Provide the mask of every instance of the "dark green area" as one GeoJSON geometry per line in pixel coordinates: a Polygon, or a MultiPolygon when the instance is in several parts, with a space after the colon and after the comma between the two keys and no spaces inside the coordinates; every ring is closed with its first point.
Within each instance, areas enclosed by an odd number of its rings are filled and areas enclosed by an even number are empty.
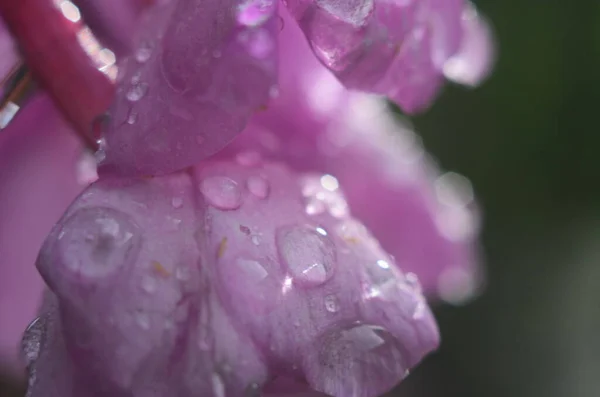
{"type": "Polygon", "coordinates": [[[600,397],[600,109],[600,0],[530,0],[512,1],[480,0],[477,6],[493,21],[500,46],[499,59],[493,76],[481,87],[473,91],[453,86],[447,88],[431,110],[413,120],[427,147],[437,157],[444,168],[462,173],[471,179],[485,212],[483,242],[488,264],[488,288],[478,300],[464,307],[439,307],[437,311],[443,338],[442,349],[427,360],[400,389],[401,395],[452,397],[600,397]]]}

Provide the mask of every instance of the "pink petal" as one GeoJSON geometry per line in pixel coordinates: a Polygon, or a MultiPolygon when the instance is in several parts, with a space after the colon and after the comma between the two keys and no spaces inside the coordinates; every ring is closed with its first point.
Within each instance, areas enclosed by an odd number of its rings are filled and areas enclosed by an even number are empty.
{"type": "MultiPolygon", "coordinates": [[[[31,395],[44,397],[145,395],[164,396],[240,396],[257,391],[273,377],[306,378],[310,388],[338,397],[375,397],[390,389],[440,341],[435,322],[418,288],[398,268],[366,230],[345,211],[345,199],[336,191],[325,192],[318,186],[319,175],[298,176],[279,164],[241,165],[234,161],[204,163],[185,173],[150,179],[102,179],[84,192],[50,234],[41,252],[38,267],[56,298],[49,297],[41,318],[24,339],[30,367],[31,395]],[[305,207],[320,194],[327,194],[337,213],[309,214],[305,207]],[[258,177],[269,183],[269,194],[259,197],[246,187],[248,179],[258,177]],[[208,191],[202,187],[207,181],[214,187],[208,191]],[[230,197],[240,197],[233,206],[230,197]]],[[[310,389],[292,388],[301,393],[310,389]]]]}
{"type": "Polygon", "coordinates": [[[110,125],[106,133],[106,152],[105,169],[125,174],[163,174],[187,167],[213,154],[222,148],[243,129],[249,117],[268,102],[276,83],[277,36],[279,29],[277,14],[277,1],[263,0],[257,11],[248,7],[248,1],[234,0],[190,2],[181,0],[165,3],[158,3],[146,12],[141,23],[139,47],[133,56],[121,62],[117,98],[110,112],[110,125]]]}
{"type": "Polygon", "coordinates": [[[422,0],[418,1],[358,0],[289,0],[286,4],[306,35],[316,55],[347,87],[384,95],[395,101],[407,112],[414,112],[426,108],[436,95],[442,78],[441,69],[445,61],[458,50],[462,33],[460,22],[463,0],[422,0]]]}

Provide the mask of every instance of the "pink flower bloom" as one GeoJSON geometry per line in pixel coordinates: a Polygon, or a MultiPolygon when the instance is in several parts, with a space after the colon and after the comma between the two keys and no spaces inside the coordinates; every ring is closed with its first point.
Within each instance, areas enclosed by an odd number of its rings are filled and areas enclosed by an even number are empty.
{"type": "MultiPolygon", "coordinates": [[[[468,181],[454,173],[441,176],[411,130],[394,121],[382,102],[366,93],[348,92],[347,87],[386,95],[411,112],[428,106],[445,77],[472,86],[487,75],[494,56],[488,26],[458,0],[387,1],[286,1],[293,17],[274,0],[170,1],[122,1],[114,11],[108,2],[78,0],[84,18],[103,44],[116,52],[119,74],[115,84],[99,72],[76,41],[72,25],[63,25],[51,0],[40,0],[31,20],[23,7],[6,3],[0,8],[44,94],[35,95],[0,134],[0,321],[0,364],[14,367],[18,335],[35,311],[43,286],[32,265],[44,237],[81,190],[97,177],[73,132],[93,142],[92,133],[116,88],[99,153],[101,179],[77,198],[51,232],[38,259],[38,268],[49,288],[40,315],[27,330],[23,343],[31,397],[171,395],[349,397],[376,396],[388,390],[440,342],[437,327],[421,291],[420,277],[425,293],[451,300],[463,300],[477,287],[476,244],[478,217],[468,181]],[[55,55],[46,44],[41,27],[59,44],[55,55]]],[[[0,30],[0,76],[14,68],[17,56],[6,32],[0,30]]]]}
{"type": "MultiPolygon", "coordinates": [[[[470,184],[464,177],[451,173],[442,176],[424,150],[414,132],[394,119],[383,101],[370,95],[346,91],[329,71],[312,58],[307,42],[302,41],[297,27],[287,23],[281,35],[281,95],[272,102],[267,110],[257,115],[245,132],[226,149],[227,156],[237,152],[246,157],[249,152],[257,152],[266,157],[286,162],[298,171],[327,173],[331,175],[322,182],[329,186],[342,185],[352,211],[373,233],[404,271],[417,274],[426,292],[453,301],[461,301],[474,292],[480,281],[476,244],[479,222],[470,184]]],[[[326,208],[323,200],[316,200],[311,211],[320,212],[326,208]]]]}
{"type": "Polygon", "coordinates": [[[261,387],[274,377],[285,376],[306,380],[312,388],[334,396],[378,396],[393,387],[427,353],[437,346],[439,337],[435,322],[414,280],[402,274],[365,228],[348,214],[340,191],[323,189],[318,175],[298,177],[281,164],[241,162],[204,163],[185,173],[143,180],[103,178],[81,195],[50,234],[40,254],[38,268],[57,299],[49,296],[38,327],[47,327],[40,342],[37,323],[27,339],[32,396],[146,395],[151,389],[156,396],[219,395],[236,396],[261,387]],[[307,209],[319,194],[328,194],[331,211],[315,214],[307,209]]]}

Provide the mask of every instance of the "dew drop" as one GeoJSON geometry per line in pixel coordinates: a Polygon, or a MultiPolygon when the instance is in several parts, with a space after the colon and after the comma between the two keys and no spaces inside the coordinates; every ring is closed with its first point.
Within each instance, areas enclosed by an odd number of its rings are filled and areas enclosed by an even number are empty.
{"type": "Polygon", "coordinates": [[[130,111],[127,118],[127,124],[132,125],[136,123],[138,118],[138,114],[136,112],[132,111],[130,111]]]}
{"type": "Polygon", "coordinates": [[[260,244],[260,238],[257,234],[253,234],[251,237],[251,239],[252,243],[256,246],[259,246],[260,244]]]}
{"type": "Polygon", "coordinates": [[[80,278],[97,278],[111,275],[121,267],[135,260],[138,254],[141,243],[141,232],[139,228],[127,214],[111,208],[96,207],[94,208],[84,208],[77,211],[67,219],[62,229],[62,237],[58,242],[57,252],[61,255],[60,261],[68,271],[75,273],[80,278]]]}
{"type": "Polygon", "coordinates": [[[177,280],[181,281],[185,281],[189,280],[191,275],[189,267],[182,265],[181,265],[176,268],[175,272],[175,276],[177,280]]]}
{"type": "Polygon", "coordinates": [[[183,205],[183,199],[180,197],[173,197],[171,201],[172,206],[177,209],[181,208],[183,205]]]}
{"type": "Polygon", "coordinates": [[[142,285],[142,288],[146,293],[151,294],[155,292],[156,291],[157,283],[155,278],[148,275],[143,277],[141,287],[142,285]]]}
{"type": "Polygon", "coordinates": [[[335,313],[339,311],[340,307],[339,302],[336,296],[332,294],[333,295],[327,295],[325,298],[325,307],[327,311],[331,313],[335,313]]]}
{"type": "Polygon", "coordinates": [[[38,358],[44,341],[46,329],[46,319],[38,317],[30,323],[24,333],[21,343],[21,348],[24,360],[27,367],[31,367],[38,358]]]}
{"type": "Polygon", "coordinates": [[[329,238],[321,234],[313,227],[303,225],[301,226],[287,226],[278,229],[276,233],[276,240],[278,251],[283,263],[286,265],[293,279],[300,284],[311,286],[316,286],[325,282],[333,275],[336,257],[335,247],[329,238]]]}
{"type": "Polygon", "coordinates": [[[140,63],[144,63],[148,61],[152,53],[152,49],[153,47],[151,43],[152,42],[143,42],[138,50],[136,51],[135,56],[136,61],[140,63]]]}
{"type": "Polygon", "coordinates": [[[237,182],[227,177],[213,176],[205,179],[201,182],[200,189],[209,204],[216,208],[224,210],[231,210],[236,209],[242,204],[242,198],[240,189],[237,182]]]}
{"type": "Polygon", "coordinates": [[[269,186],[268,182],[265,178],[258,176],[250,176],[247,181],[247,187],[250,192],[255,196],[261,199],[265,199],[269,193],[269,186]]]}
{"type": "Polygon", "coordinates": [[[147,94],[148,90],[148,84],[143,82],[139,82],[141,83],[134,83],[126,93],[126,97],[129,101],[134,102],[138,101],[144,97],[147,94]]]}

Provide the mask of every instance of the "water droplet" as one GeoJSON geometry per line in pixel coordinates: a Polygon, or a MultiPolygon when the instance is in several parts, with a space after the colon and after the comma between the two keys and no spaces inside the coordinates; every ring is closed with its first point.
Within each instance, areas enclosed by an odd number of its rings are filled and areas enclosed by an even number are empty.
{"type": "Polygon", "coordinates": [[[128,123],[126,124],[132,125],[136,123],[138,118],[138,114],[132,110],[132,111],[129,112],[126,122],[128,123]]]}
{"type": "Polygon", "coordinates": [[[278,229],[276,235],[277,248],[282,260],[287,266],[294,280],[299,283],[309,286],[314,286],[322,284],[326,281],[333,275],[336,257],[335,247],[329,238],[316,231],[314,227],[303,225],[301,226],[287,226],[278,229]]]}
{"type": "Polygon", "coordinates": [[[269,193],[269,185],[266,179],[262,177],[258,176],[250,176],[247,181],[247,187],[250,192],[255,196],[259,198],[263,199],[267,197],[269,193]]]}
{"type": "Polygon", "coordinates": [[[180,197],[173,197],[171,201],[172,206],[177,209],[182,207],[183,205],[183,199],[180,197]]]}
{"type": "Polygon", "coordinates": [[[332,294],[333,295],[327,295],[325,298],[325,307],[328,312],[334,313],[338,312],[340,308],[339,303],[339,302],[336,296],[332,294]]]}
{"type": "Polygon", "coordinates": [[[157,283],[156,279],[151,276],[147,275],[142,278],[142,288],[146,293],[151,294],[155,292],[156,291],[157,283]]]}
{"type": "Polygon", "coordinates": [[[95,159],[98,164],[102,163],[105,160],[106,156],[106,142],[105,138],[101,138],[96,141],[98,148],[98,149],[94,154],[95,159]]]}
{"type": "Polygon", "coordinates": [[[136,312],[135,317],[136,322],[142,329],[147,330],[150,328],[150,319],[148,314],[144,312],[140,311],[136,312]]]}
{"type": "Polygon", "coordinates": [[[242,152],[236,155],[236,159],[237,163],[243,166],[248,167],[254,167],[260,165],[262,160],[261,156],[258,152],[250,151],[242,152]]]}
{"type": "Polygon", "coordinates": [[[251,236],[251,240],[252,242],[255,246],[259,246],[260,244],[260,236],[256,234],[254,234],[251,236]]]}
{"type": "Polygon", "coordinates": [[[252,259],[242,258],[237,258],[236,263],[237,269],[243,274],[245,279],[252,283],[257,283],[263,280],[268,276],[268,272],[261,263],[257,261],[252,259]]]}
{"type": "Polygon", "coordinates": [[[140,63],[144,63],[148,61],[152,53],[153,46],[151,42],[143,41],[139,49],[136,51],[135,56],[136,61],[140,63]]]}
{"type": "Polygon", "coordinates": [[[31,367],[38,358],[44,341],[46,329],[46,319],[44,318],[38,317],[29,324],[23,335],[21,343],[21,348],[24,360],[27,367],[31,367]]]}
{"type": "Polygon", "coordinates": [[[122,266],[134,261],[138,254],[141,242],[141,233],[138,227],[126,213],[110,208],[98,207],[80,209],[68,218],[62,228],[62,237],[58,242],[57,252],[61,255],[60,262],[68,270],[77,274],[78,278],[100,278],[110,275],[122,266]]]}
{"type": "Polygon", "coordinates": [[[332,192],[336,191],[339,187],[339,183],[337,179],[331,175],[327,174],[321,176],[320,181],[322,187],[327,190],[332,192]]]}
{"type": "Polygon", "coordinates": [[[238,7],[237,20],[241,25],[252,27],[259,26],[268,20],[274,12],[274,0],[248,0],[238,7]]]}
{"type": "Polygon", "coordinates": [[[139,82],[141,83],[133,84],[129,89],[126,94],[126,97],[129,101],[134,102],[138,101],[144,97],[148,91],[148,84],[143,82],[139,82]]]}
{"type": "Polygon", "coordinates": [[[216,397],[225,397],[225,387],[222,378],[217,373],[213,373],[212,376],[212,382],[213,396],[216,397]]]}
{"type": "Polygon", "coordinates": [[[231,210],[236,209],[242,204],[242,198],[240,189],[237,182],[227,177],[213,176],[205,179],[201,182],[200,189],[209,204],[219,209],[226,210],[231,210]]]}
{"type": "Polygon", "coordinates": [[[318,385],[319,390],[329,395],[357,396],[365,394],[365,385],[372,385],[368,389],[368,395],[380,395],[384,394],[400,381],[408,366],[401,346],[396,338],[383,328],[370,325],[360,324],[340,329],[336,329],[326,333],[318,339],[317,347],[309,353],[311,365],[306,366],[307,371],[306,376],[309,383],[313,385],[318,385]]]}
{"type": "Polygon", "coordinates": [[[280,91],[279,92],[279,87],[275,85],[274,85],[270,87],[269,92],[269,97],[272,99],[279,97],[280,91]]]}
{"type": "Polygon", "coordinates": [[[348,215],[348,206],[344,197],[340,192],[338,188],[339,184],[336,178],[328,174],[318,177],[312,176],[304,179],[302,182],[302,193],[305,199],[306,205],[305,212],[310,215],[319,215],[326,211],[331,215],[337,218],[341,218],[348,215]]]}
{"type": "Polygon", "coordinates": [[[175,276],[177,280],[182,281],[186,281],[190,279],[191,273],[189,267],[184,265],[181,265],[176,268],[175,272],[175,276]]]}
{"type": "Polygon", "coordinates": [[[411,272],[405,274],[405,280],[409,287],[416,291],[420,293],[422,290],[422,288],[417,275],[411,272]]]}

